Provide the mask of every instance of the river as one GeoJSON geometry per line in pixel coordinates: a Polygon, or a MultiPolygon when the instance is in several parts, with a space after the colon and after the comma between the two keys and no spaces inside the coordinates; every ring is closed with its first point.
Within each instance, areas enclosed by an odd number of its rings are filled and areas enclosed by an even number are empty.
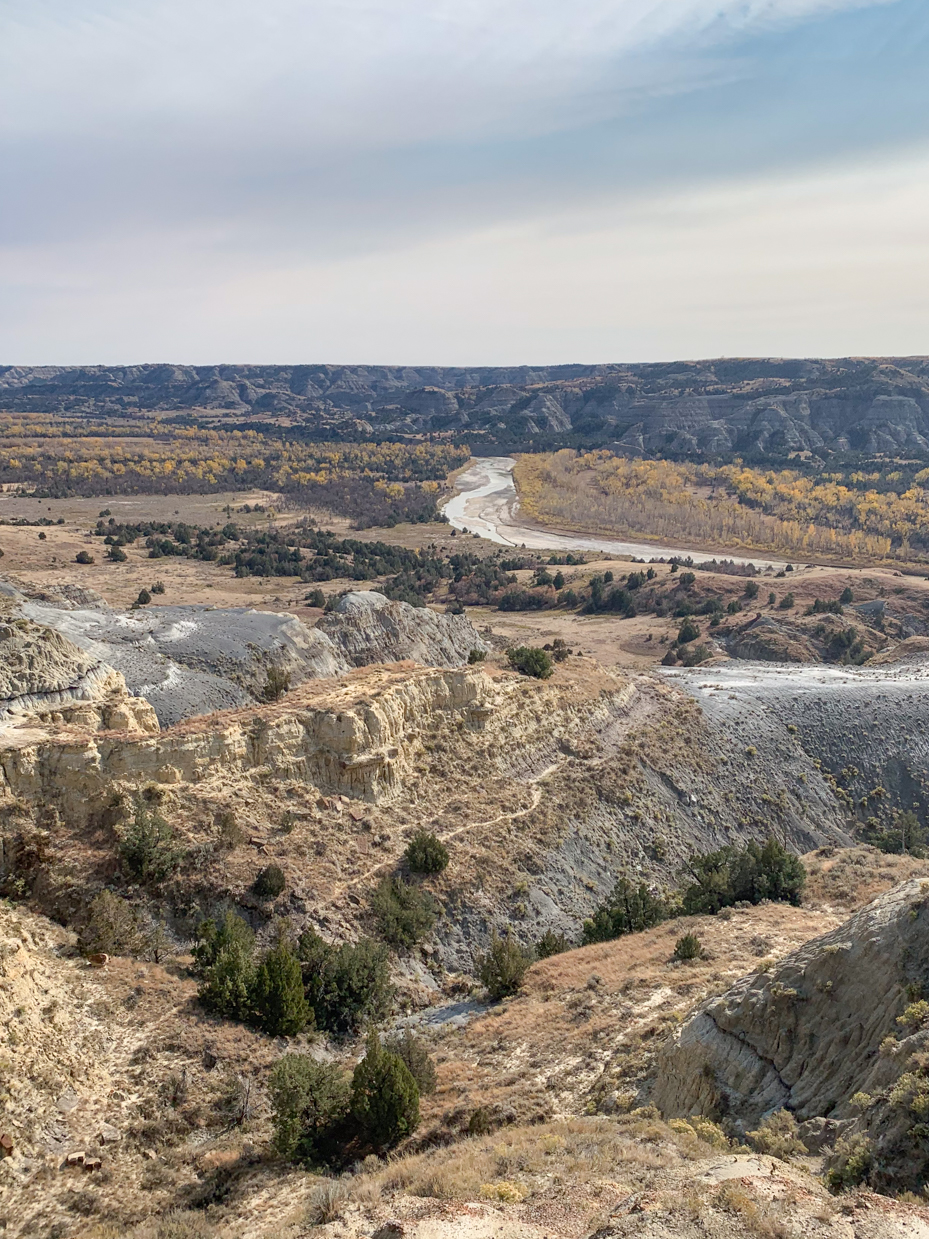
{"type": "MultiPolygon", "coordinates": [[[[694,557],[698,561],[713,558],[709,553],[678,547],[624,541],[584,534],[523,525],[519,520],[519,501],[513,477],[514,460],[509,457],[474,458],[468,469],[456,478],[457,493],[444,505],[444,512],[452,526],[464,532],[476,533],[498,544],[536,550],[561,551],[596,551],[618,556],[628,556],[644,560],[694,557]]],[[[753,556],[749,559],[720,551],[718,557],[741,563],[752,563],[760,569],[770,567],[778,570],[784,567],[784,561],[770,560],[753,556]]]]}

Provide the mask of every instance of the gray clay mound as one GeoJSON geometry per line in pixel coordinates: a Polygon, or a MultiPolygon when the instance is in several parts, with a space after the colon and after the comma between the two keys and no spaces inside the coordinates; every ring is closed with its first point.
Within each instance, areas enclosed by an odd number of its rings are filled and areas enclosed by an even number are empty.
{"type": "Polygon", "coordinates": [[[316,629],[290,615],[240,608],[211,608],[203,605],[151,607],[126,613],[99,606],[68,609],[34,601],[21,603],[22,613],[68,637],[87,656],[122,673],[130,692],[151,702],[163,728],[188,717],[245,705],[259,698],[272,666],[286,673],[292,687],[306,680],[338,676],[357,666],[408,659],[436,667],[462,666],[473,648],[487,648],[465,616],[448,616],[390,601],[378,593],[355,593],[347,595],[316,629]]]}
{"type": "Polygon", "coordinates": [[[286,671],[294,684],[307,678],[337,675],[349,667],[325,638],[291,616],[245,609],[223,609],[201,606],[159,607],[125,613],[103,608],[64,610],[29,602],[22,607],[27,615],[67,635],[75,644],[122,673],[131,693],[150,700],[163,727],[188,717],[247,704],[259,694],[272,664],[286,671]]]}

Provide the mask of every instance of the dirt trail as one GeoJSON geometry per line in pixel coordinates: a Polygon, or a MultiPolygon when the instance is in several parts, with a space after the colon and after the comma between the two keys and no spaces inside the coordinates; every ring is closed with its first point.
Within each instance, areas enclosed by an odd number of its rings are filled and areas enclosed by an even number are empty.
{"type": "MultiPolygon", "coordinates": [[[[541,801],[542,793],[537,784],[561,767],[566,759],[562,759],[553,763],[535,775],[522,781],[532,785],[532,804],[515,811],[501,813],[491,818],[476,822],[471,822],[439,835],[441,841],[446,842],[464,833],[478,831],[498,824],[503,821],[512,821],[535,810],[541,801]]],[[[321,909],[331,907],[340,897],[357,885],[362,884],[381,872],[396,867],[396,858],[389,858],[339,886],[327,900],[317,906],[321,909]]],[[[420,827],[418,825],[407,827],[402,833],[402,838],[420,827]]]]}

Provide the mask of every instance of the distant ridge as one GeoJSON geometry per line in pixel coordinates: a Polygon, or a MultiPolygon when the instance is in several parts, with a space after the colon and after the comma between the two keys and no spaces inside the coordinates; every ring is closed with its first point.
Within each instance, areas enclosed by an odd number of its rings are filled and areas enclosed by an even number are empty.
{"type": "Polygon", "coordinates": [[[315,438],[387,438],[442,434],[472,441],[475,451],[608,445],[624,452],[693,457],[789,458],[792,454],[929,457],[929,357],[904,358],[788,359],[722,359],[668,363],[494,367],[442,367],[287,365],[0,367],[0,414],[51,414],[92,419],[160,415],[303,434],[315,438]]]}

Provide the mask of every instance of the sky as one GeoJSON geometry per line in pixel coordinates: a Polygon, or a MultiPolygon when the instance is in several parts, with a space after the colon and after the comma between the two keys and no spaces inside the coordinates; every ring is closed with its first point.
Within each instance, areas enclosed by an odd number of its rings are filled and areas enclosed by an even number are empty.
{"type": "Polygon", "coordinates": [[[0,0],[0,365],[187,363],[552,364],[733,356],[929,355],[929,4],[922,0],[260,0],[0,0]]]}

